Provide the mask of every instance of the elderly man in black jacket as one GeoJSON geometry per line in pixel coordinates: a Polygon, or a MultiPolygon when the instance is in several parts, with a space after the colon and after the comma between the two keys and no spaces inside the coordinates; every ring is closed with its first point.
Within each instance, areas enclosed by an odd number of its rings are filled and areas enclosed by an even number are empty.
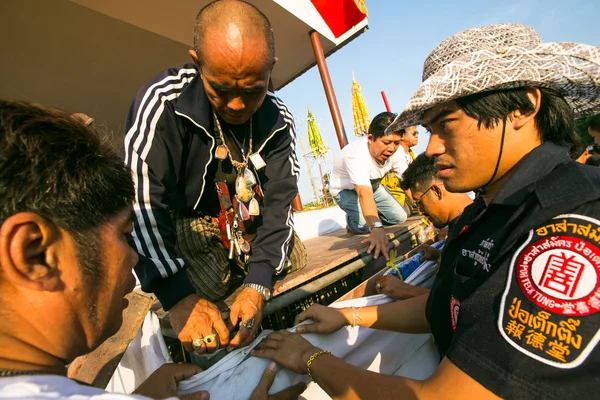
{"type": "MultiPolygon", "coordinates": [[[[267,90],[275,61],[273,33],[269,21],[257,8],[243,1],[222,0],[213,2],[201,10],[196,19],[194,50],[189,50],[193,63],[165,71],[150,80],[137,94],[129,111],[123,149],[125,162],[132,170],[136,189],[133,243],[140,256],[136,271],[144,290],[155,293],[166,310],[170,310],[171,324],[187,348],[199,354],[227,345],[231,348],[246,345],[253,339],[261,321],[264,302],[270,300],[274,275],[290,268],[290,253],[300,254],[299,259],[305,258],[302,245],[293,232],[292,202],[296,195],[299,169],[295,155],[295,135],[293,118],[284,103],[267,90]],[[231,276],[230,264],[235,263],[248,271],[243,287],[230,309],[230,317],[226,325],[213,302],[223,298],[228,290],[231,276]],[[229,334],[241,320],[239,333],[230,341],[229,334]]],[[[292,268],[302,268],[302,262],[291,260],[292,268]]]]}

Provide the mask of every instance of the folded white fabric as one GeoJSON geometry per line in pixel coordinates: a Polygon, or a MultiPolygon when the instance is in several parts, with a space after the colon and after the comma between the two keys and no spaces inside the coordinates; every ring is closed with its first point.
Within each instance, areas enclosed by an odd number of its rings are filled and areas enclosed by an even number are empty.
{"type": "MultiPolygon", "coordinates": [[[[331,351],[334,355],[353,365],[379,373],[409,377],[415,379],[426,379],[436,370],[440,358],[430,334],[418,335],[381,331],[364,328],[346,327],[335,333],[327,335],[307,334],[303,336],[315,346],[331,351]]],[[[201,390],[209,391],[212,399],[248,399],[259,381],[269,361],[249,356],[250,351],[271,331],[264,331],[250,346],[233,351],[211,368],[179,384],[179,394],[186,394],[201,390]]],[[[139,334],[131,343],[107,388],[111,392],[130,393],[158,367],[167,362],[172,362],[167,350],[155,314],[149,313],[139,334]]],[[[427,287],[431,285],[437,265],[436,261],[424,263],[406,279],[406,283],[427,287]]],[[[308,383],[308,377],[295,374],[282,368],[278,373],[271,390],[272,394],[301,381],[308,383]]],[[[393,300],[383,294],[340,302],[330,306],[336,308],[378,305],[389,303],[393,300]]],[[[309,400],[330,398],[319,386],[310,382],[307,389],[301,397],[309,400]]]]}
{"type": "MultiPolygon", "coordinates": [[[[326,335],[308,334],[302,336],[317,347],[331,351],[337,357],[345,360],[351,364],[377,372],[393,374],[405,367],[407,363],[418,363],[412,367],[407,367],[406,372],[412,372],[414,378],[423,379],[433,373],[440,359],[431,340],[431,335],[413,335],[379,331],[366,328],[345,327],[333,334],[326,335]],[[427,357],[412,358],[424,345],[427,349],[427,357]]],[[[269,361],[249,356],[250,351],[270,332],[266,330],[248,347],[232,352],[211,368],[179,384],[179,393],[184,394],[202,390],[210,391],[211,399],[248,399],[259,381],[269,361]]],[[[282,368],[278,373],[270,393],[275,393],[301,381],[308,382],[308,377],[295,374],[282,368]]],[[[336,308],[349,307],[361,307],[388,303],[392,300],[384,294],[337,303],[331,306],[336,308]]],[[[309,399],[328,398],[320,388],[310,386],[302,397],[309,399]]]]}

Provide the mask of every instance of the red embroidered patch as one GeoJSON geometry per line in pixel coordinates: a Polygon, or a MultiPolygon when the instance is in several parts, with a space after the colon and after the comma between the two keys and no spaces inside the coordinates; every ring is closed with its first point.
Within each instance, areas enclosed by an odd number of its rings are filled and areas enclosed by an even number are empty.
{"type": "Polygon", "coordinates": [[[568,214],[558,216],[542,226],[531,231],[528,238],[516,252],[511,261],[505,289],[501,299],[498,322],[499,332],[510,345],[521,353],[540,362],[557,368],[568,369],[581,365],[594,350],[600,340],[600,221],[585,215],[568,214]]]}
{"type": "Polygon", "coordinates": [[[518,283],[526,297],[539,307],[552,313],[573,316],[584,316],[600,311],[600,249],[589,241],[578,236],[558,236],[544,237],[528,245],[520,254],[516,264],[516,274],[518,283]]]}

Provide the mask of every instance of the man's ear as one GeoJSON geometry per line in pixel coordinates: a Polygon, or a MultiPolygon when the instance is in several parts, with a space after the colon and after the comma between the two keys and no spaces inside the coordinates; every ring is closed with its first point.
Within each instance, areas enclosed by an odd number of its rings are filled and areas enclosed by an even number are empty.
{"type": "Polygon", "coordinates": [[[438,200],[442,200],[443,196],[443,192],[439,186],[434,184],[433,186],[432,184],[432,189],[431,189],[434,194],[435,194],[438,199],[438,200]]]}
{"type": "Polygon", "coordinates": [[[60,235],[57,227],[44,218],[35,213],[23,212],[14,215],[5,220],[0,227],[0,267],[4,279],[13,285],[39,291],[54,291],[60,287],[61,281],[58,269],[58,259],[56,243],[60,235]]]}
{"type": "Polygon", "coordinates": [[[512,117],[512,124],[514,130],[519,130],[528,123],[533,120],[539,111],[541,104],[541,98],[542,96],[540,90],[537,88],[526,88],[527,94],[530,101],[534,106],[534,110],[526,114],[519,110],[514,111],[512,117]]]}
{"type": "Polygon", "coordinates": [[[191,48],[188,52],[188,53],[192,59],[197,68],[198,68],[201,80],[203,78],[202,73],[201,64],[198,56],[196,51],[192,49],[191,48]]]}
{"type": "Polygon", "coordinates": [[[198,66],[199,66],[199,59],[197,54],[195,50],[191,49],[188,52],[188,53],[192,59],[194,63],[198,66]]]}

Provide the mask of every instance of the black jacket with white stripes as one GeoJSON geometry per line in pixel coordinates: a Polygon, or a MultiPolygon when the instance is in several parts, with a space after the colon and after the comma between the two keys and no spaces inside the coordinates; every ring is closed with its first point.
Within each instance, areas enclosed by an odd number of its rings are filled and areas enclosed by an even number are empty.
{"type": "MultiPolygon", "coordinates": [[[[132,170],[136,188],[134,229],[132,237],[133,245],[141,257],[135,270],[144,291],[155,293],[165,309],[169,309],[184,297],[195,292],[185,272],[185,262],[176,251],[176,232],[171,216],[171,211],[187,214],[198,212],[215,215],[218,210],[218,200],[214,181],[218,163],[213,154],[216,146],[211,107],[195,64],[187,64],[182,67],[166,70],[149,81],[137,94],[130,108],[126,124],[126,134],[122,151],[125,162],[132,170]]],[[[253,152],[261,155],[267,165],[258,173],[264,193],[262,212],[262,224],[257,231],[246,282],[272,287],[273,274],[282,270],[293,233],[292,202],[298,192],[297,185],[299,169],[295,154],[295,129],[292,115],[282,101],[269,92],[264,101],[253,117],[253,152]]]]}

